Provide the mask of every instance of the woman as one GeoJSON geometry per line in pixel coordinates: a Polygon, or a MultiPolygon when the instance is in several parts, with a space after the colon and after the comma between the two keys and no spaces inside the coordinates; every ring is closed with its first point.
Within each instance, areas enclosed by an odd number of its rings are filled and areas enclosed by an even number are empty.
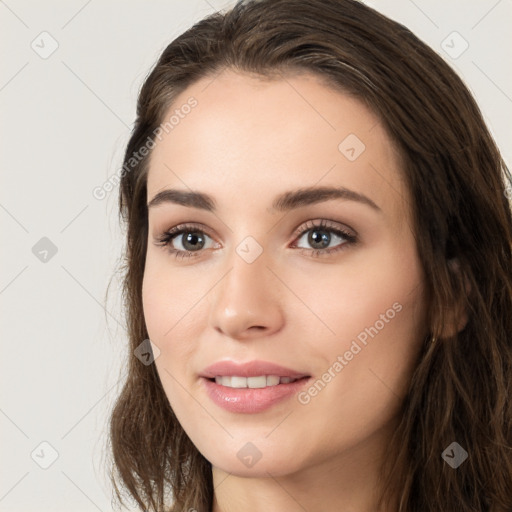
{"type": "Polygon", "coordinates": [[[354,0],[264,0],[240,3],[227,13],[209,16],[169,44],[141,89],[135,127],[124,156],[119,209],[128,226],[125,291],[132,356],[127,381],[111,416],[111,437],[117,498],[124,487],[142,509],[183,511],[273,510],[428,511],[512,511],[511,395],[512,355],[512,217],[506,190],[510,175],[470,93],[450,67],[407,29],[354,0]]]}

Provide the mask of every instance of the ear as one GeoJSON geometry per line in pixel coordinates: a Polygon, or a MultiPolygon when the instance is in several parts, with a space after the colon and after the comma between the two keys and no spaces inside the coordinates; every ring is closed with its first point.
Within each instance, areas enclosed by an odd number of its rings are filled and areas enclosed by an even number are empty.
{"type": "MultiPolygon", "coordinates": [[[[463,301],[462,297],[458,302],[454,304],[448,316],[448,320],[443,329],[440,337],[452,337],[464,329],[468,321],[468,313],[463,301]]],[[[448,268],[450,272],[460,275],[460,264],[457,258],[448,260],[448,268]]],[[[470,295],[471,287],[469,283],[465,278],[465,289],[466,295],[470,295]]]]}

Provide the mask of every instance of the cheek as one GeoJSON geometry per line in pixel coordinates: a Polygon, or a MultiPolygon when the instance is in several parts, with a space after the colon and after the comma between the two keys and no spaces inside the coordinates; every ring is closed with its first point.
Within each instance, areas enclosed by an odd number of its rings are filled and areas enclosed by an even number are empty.
{"type": "Polygon", "coordinates": [[[155,360],[156,369],[169,402],[181,425],[190,425],[194,414],[190,409],[190,393],[183,388],[190,389],[192,382],[191,377],[192,373],[191,362],[194,354],[197,350],[197,341],[199,337],[197,315],[200,314],[201,304],[198,300],[203,294],[200,289],[201,281],[183,277],[183,273],[170,271],[167,265],[153,265],[153,261],[149,257],[144,276],[142,294],[144,316],[149,337],[160,350],[160,354],[155,360]]]}
{"type": "Polygon", "coordinates": [[[168,260],[173,257],[162,251],[155,254],[156,251],[150,250],[147,256],[142,287],[142,297],[144,317],[149,334],[157,340],[170,338],[194,317],[196,307],[200,302],[201,297],[207,293],[208,289],[203,279],[198,279],[197,271],[194,275],[193,266],[182,269],[173,269],[168,260]]]}
{"type": "Polygon", "coordinates": [[[188,368],[188,362],[194,352],[199,337],[197,317],[204,314],[204,303],[201,299],[207,293],[208,288],[204,280],[198,279],[192,270],[187,269],[173,272],[165,261],[161,261],[161,256],[148,254],[142,288],[143,313],[149,337],[154,344],[160,349],[161,354],[156,360],[156,364],[163,381],[167,381],[166,388],[175,381],[171,378],[165,378],[161,373],[165,371],[180,381],[180,375],[185,375],[188,368]]]}
{"type": "Polygon", "coordinates": [[[304,302],[310,310],[307,315],[310,326],[316,326],[315,331],[321,336],[322,346],[330,356],[349,349],[352,340],[360,340],[364,347],[364,342],[378,337],[383,340],[381,345],[392,345],[399,342],[410,345],[423,328],[425,304],[423,293],[423,274],[420,263],[413,249],[399,251],[388,247],[385,251],[381,245],[377,251],[367,251],[362,258],[354,258],[337,267],[332,265],[319,266],[315,271],[314,279],[299,275],[291,269],[286,279],[298,296],[304,298],[304,302]]]}
{"type": "MultiPolygon", "coordinates": [[[[360,265],[352,265],[349,272],[331,272],[330,279],[324,279],[326,293],[321,297],[317,294],[313,307],[322,312],[322,320],[334,330],[334,335],[322,337],[323,360],[326,372],[341,355],[343,367],[331,388],[333,393],[354,399],[353,410],[357,410],[357,404],[362,401],[386,403],[398,395],[403,396],[410,377],[417,361],[417,356],[426,331],[425,313],[424,278],[420,262],[411,243],[410,249],[381,251],[368,253],[360,265]]],[[[333,397],[325,392],[326,408],[333,397]]],[[[303,290],[310,297],[315,297],[311,291],[303,290]]]]}
{"type": "Polygon", "coordinates": [[[315,280],[316,286],[303,286],[301,293],[310,300],[311,309],[319,312],[323,322],[333,330],[334,334],[322,329],[313,354],[319,355],[315,385],[309,388],[300,398],[311,431],[323,429],[324,435],[336,440],[333,445],[345,446],[364,438],[390,421],[397,413],[415,367],[425,328],[425,305],[423,291],[423,275],[419,262],[413,253],[408,258],[406,253],[397,254],[380,251],[378,258],[372,261],[366,260],[360,269],[357,265],[352,266],[350,272],[334,272],[331,268],[328,274],[315,280]],[[319,294],[319,285],[325,293],[319,294]]]}

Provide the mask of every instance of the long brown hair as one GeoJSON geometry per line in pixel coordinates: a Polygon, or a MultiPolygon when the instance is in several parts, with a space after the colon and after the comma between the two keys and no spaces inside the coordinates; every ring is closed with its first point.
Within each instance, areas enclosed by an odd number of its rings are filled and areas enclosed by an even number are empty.
{"type": "MultiPolygon", "coordinates": [[[[398,512],[425,511],[487,511],[512,510],[512,243],[512,217],[507,191],[512,179],[472,97],[462,80],[438,55],[404,27],[355,0],[262,0],[240,2],[229,11],[208,16],[173,41],[163,52],[140,91],[135,125],[126,149],[119,196],[120,214],[127,227],[123,297],[126,309],[131,354],[148,336],[142,310],[142,287],[148,230],[146,186],[149,155],[138,159],[132,158],[154,135],[175,97],[198,79],[212,76],[227,68],[271,78],[301,70],[315,73],[330,85],[363,101],[379,118],[401,154],[404,177],[412,196],[413,224],[419,256],[424,269],[429,300],[427,316],[431,332],[438,342],[425,344],[403,405],[400,424],[394,435],[382,470],[383,504],[391,503],[391,496],[399,496],[398,512]],[[468,459],[455,470],[440,455],[454,441],[468,452],[468,459]],[[443,327],[452,322],[455,307],[465,310],[468,322],[460,332],[442,337],[443,327]]],[[[144,510],[211,511],[213,496],[211,464],[197,451],[172,412],[154,364],[146,366],[133,356],[129,359],[127,380],[111,414],[110,438],[113,461],[111,475],[118,500],[127,492],[144,510]]]]}

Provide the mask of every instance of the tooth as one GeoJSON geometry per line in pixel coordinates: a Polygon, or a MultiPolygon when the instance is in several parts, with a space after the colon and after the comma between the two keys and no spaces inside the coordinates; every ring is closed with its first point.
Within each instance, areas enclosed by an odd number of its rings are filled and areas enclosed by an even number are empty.
{"type": "Polygon", "coordinates": [[[248,377],[247,380],[247,386],[250,388],[261,388],[266,387],[266,378],[263,374],[263,376],[252,377],[248,377]]]}
{"type": "Polygon", "coordinates": [[[236,376],[216,376],[215,379],[216,384],[222,385],[227,387],[243,389],[244,388],[263,388],[269,386],[274,386],[280,384],[286,384],[298,380],[290,377],[281,377],[274,375],[269,375],[267,376],[263,375],[261,376],[248,377],[236,376]]]}
{"type": "Polygon", "coordinates": [[[248,387],[247,384],[247,379],[246,377],[236,376],[232,376],[230,386],[233,388],[244,388],[248,387]]]}
{"type": "Polygon", "coordinates": [[[278,385],[280,381],[280,377],[278,376],[272,375],[268,375],[266,378],[266,385],[269,386],[273,386],[278,385]]]}

